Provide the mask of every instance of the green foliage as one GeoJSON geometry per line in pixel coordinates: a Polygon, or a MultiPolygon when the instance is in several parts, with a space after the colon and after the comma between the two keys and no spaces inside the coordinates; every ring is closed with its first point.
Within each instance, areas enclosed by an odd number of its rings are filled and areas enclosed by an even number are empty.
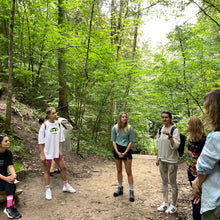
{"type": "Polygon", "coordinates": [[[113,159],[113,146],[111,150],[107,149],[98,142],[94,142],[90,141],[91,142],[85,141],[81,141],[80,150],[79,154],[84,158],[85,156],[85,154],[90,154],[93,155],[102,157],[108,159],[113,159]],[[84,152],[85,152],[87,153],[84,154],[84,152]]]}
{"type": "Polygon", "coordinates": [[[138,142],[138,147],[135,146],[136,145],[134,142],[134,146],[133,148],[132,146],[132,150],[134,153],[143,154],[156,155],[157,151],[156,146],[156,142],[154,138],[152,138],[148,137],[148,138],[145,139],[145,138],[142,139],[142,143],[138,142]],[[140,144],[142,144],[141,148],[140,145],[140,144]]]}
{"type": "Polygon", "coordinates": [[[14,166],[15,172],[20,171],[22,168],[22,166],[16,163],[14,163],[14,166]]]}
{"type": "Polygon", "coordinates": [[[102,157],[106,158],[107,159],[113,159],[113,153],[107,149],[106,148],[95,145],[90,145],[86,147],[85,148],[85,149],[88,153],[102,157]]]}
{"type": "Polygon", "coordinates": [[[21,159],[28,155],[27,154],[24,147],[23,143],[24,142],[17,137],[18,136],[12,135],[8,135],[9,137],[10,144],[10,148],[9,148],[12,153],[14,160],[17,161],[20,159],[21,159]]]}
{"type": "MultiPolygon", "coordinates": [[[[161,123],[160,113],[164,110],[169,110],[173,113],[175,122],[182,133],[186,134],[185,127],[188,116],[203,116],[203,95],[212,88],[218,88],[220,83],[219,54],[220,49],[219,26],[203,13],[199,13],[197,24],[186,23],[182,26],[178,26],[168,35],[169,43],[154,52],[150,50],[148,43],[139,44],[140,27],[144,13],[156,12],[153,3],[157,1],[130,1],[128,5],[126,1],[120,1],[123,7],[119,7],[119,0],[112,9],[113,14],[107,13],[110,8],[108,1],[88,1],[82,0],[72,1],[63,1],[62,7],[66,10],[63,26],[58,25],[58,1],[29,1],[18,1],[16,7],[14,33],[14,85],[13,92],[17,99],[43,112],[49,105],[57,107],[59,103],[60,76],[58,72],[58,50],[62,48],[65,65],[63,76],[67,85],[67,95],[70,118],[74,127],[73,140],[75,145],[80,142],[82,150],[87,150],[93,153],[106,154],[112,150],[112,146],[109,140],[111,128],[117,120],[118,114],[123,110],[129,113],[129,123],[135,128],[136,140],[134,147],[135,152],[156,154],[154,138],[161,123]],[[92,26],[90,31],[91,10],[95,2],[92,26]],[[137,44],[135,45],[135,29],[137,27],[137,44]]],[[[0,44],[0,77],[2,82],[7,82],[8,78],[7,61],[8,40],[2,25],[0,29],[0,36],[2,40],[0,44]]],[[[167,1],[156,2],[164,10],[159,10],[156,14],[167,14],[167,16],[181,16],[182,11],[191,1],[167,1]]],[[[10,1],[1,1],[1,19],[2,23],[9,21],[10,9],[10,1]]],[[[211,7],[207,7],[207,11],[214,20],[219,22],[219,13],[216,13],[217,3],[211,7]]],[[[12,144],[12,148],[17,152],[21,150],[21,145],[12,144]]],[[[204,6],[211,5],[203,1],[204,6]]]]}

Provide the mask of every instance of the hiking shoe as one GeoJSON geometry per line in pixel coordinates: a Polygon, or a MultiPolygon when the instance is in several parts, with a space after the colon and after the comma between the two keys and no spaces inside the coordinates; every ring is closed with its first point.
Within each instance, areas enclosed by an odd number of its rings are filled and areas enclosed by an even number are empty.
{"type": "Polygon", "coordinates": [[[52,193],[50,188],[48,189],[46,189],[46,198],[47,200],[51,200],[52,198],[52,193]]]}
{"type": "Polygon", "coordinates": [[[14,218],[17,219],[22,217],[22,216],[15,207],[14,209],[13,207],[14,211],[14,218]]]}
{"type": "Polygon", "coordinates": [[[169,204],[165,202],[164,202],[156,209],[159,211],[166,211],[168,208],[169,204]]]}
{"type": "Polygon", "coordinates": [[[7,208],[5,208],[3,212],[9,217],[7,218],[11,218],[11,219],[15,217],[15,215],[14,208],[11,206],[7,208]]]}
{"type": "Polygon", "coordinates": [[[65,187],[65,184],[63,187],[63,192],[66,192],[75,193],[76,191],[68,182],[65,187]]]}
{"type": "Polygon", "coordinates": [[[134,200],[134,191],[132,190],[128,191],[130,192],[130,195],[129,200],[132,202],[134,202],[135,198],[134,200]]]}
{"type": "Polygon", "coordinates": [[[114,192],[113,196],[116,197],[123,194],[123,186],[117,188],[119,189],[115,192],[114,192]]]}
{"type": "Polygon", "coordinates": [[[165,212],[168,214],[172,214],[176,212],[177,210],[177,208],[171,204],[167,210],[165,212]]]}

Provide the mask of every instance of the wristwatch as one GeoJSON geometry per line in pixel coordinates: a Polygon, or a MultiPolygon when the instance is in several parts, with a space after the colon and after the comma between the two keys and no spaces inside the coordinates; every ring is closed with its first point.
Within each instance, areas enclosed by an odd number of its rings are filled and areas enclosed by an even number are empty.
{"type": "Polygon", "coordinates": [[[167,138],[169,139],[173,138],[172,137],[172,135],[167,138]]]}

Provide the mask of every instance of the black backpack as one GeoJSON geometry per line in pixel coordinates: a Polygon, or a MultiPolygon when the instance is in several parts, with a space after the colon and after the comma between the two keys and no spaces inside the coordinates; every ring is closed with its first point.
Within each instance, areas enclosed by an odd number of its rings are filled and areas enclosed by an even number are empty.
{"type": "MultiPolygon", "coordinates": [[[[178,150],[179,156],[182,157],[184,153],[185,142],[186,140],[186,136],[180,133],[180,144],[178,150]]],[[[174,125],[171,129],[171,135],[173,135],[173,133],[176,128],[174,125]]],[[[161,132],[162,126],[161,128],[160,126],[159,131],[159,138],[161,134],[161,132]]]]}

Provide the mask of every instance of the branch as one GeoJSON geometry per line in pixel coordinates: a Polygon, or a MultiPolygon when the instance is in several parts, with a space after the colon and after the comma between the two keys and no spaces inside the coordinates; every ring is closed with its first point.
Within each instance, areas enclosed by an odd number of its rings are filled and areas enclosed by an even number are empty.
{"type": "Polygon", "coordinates": [[[190,0],[195,4],[196,4],[203,13],[215,23],[216,23],[219,28],[220,26],[220,24],[210,16],[206,13],[204,9],[202,9],[194,0],[190,0]]]}
{"type": "Polygon", "coordinates": [[[212,3],[205,0],[202,1],[208,4],[213,7],[213,8],[219,12],[220,12],[220,9],[219,9],[213,4],[212,3]]]}
{"type": "Polygon", "coordinates": [[[178,88],[183,91],[186,91],[192,98],[196,103],[200,109],[203,114],[203,110],[201,106],[198,101],[193,95],[186,87],[186,86],[182,84],[177,80],[176,79],[177,85],[181,86],[178,88]]]}

